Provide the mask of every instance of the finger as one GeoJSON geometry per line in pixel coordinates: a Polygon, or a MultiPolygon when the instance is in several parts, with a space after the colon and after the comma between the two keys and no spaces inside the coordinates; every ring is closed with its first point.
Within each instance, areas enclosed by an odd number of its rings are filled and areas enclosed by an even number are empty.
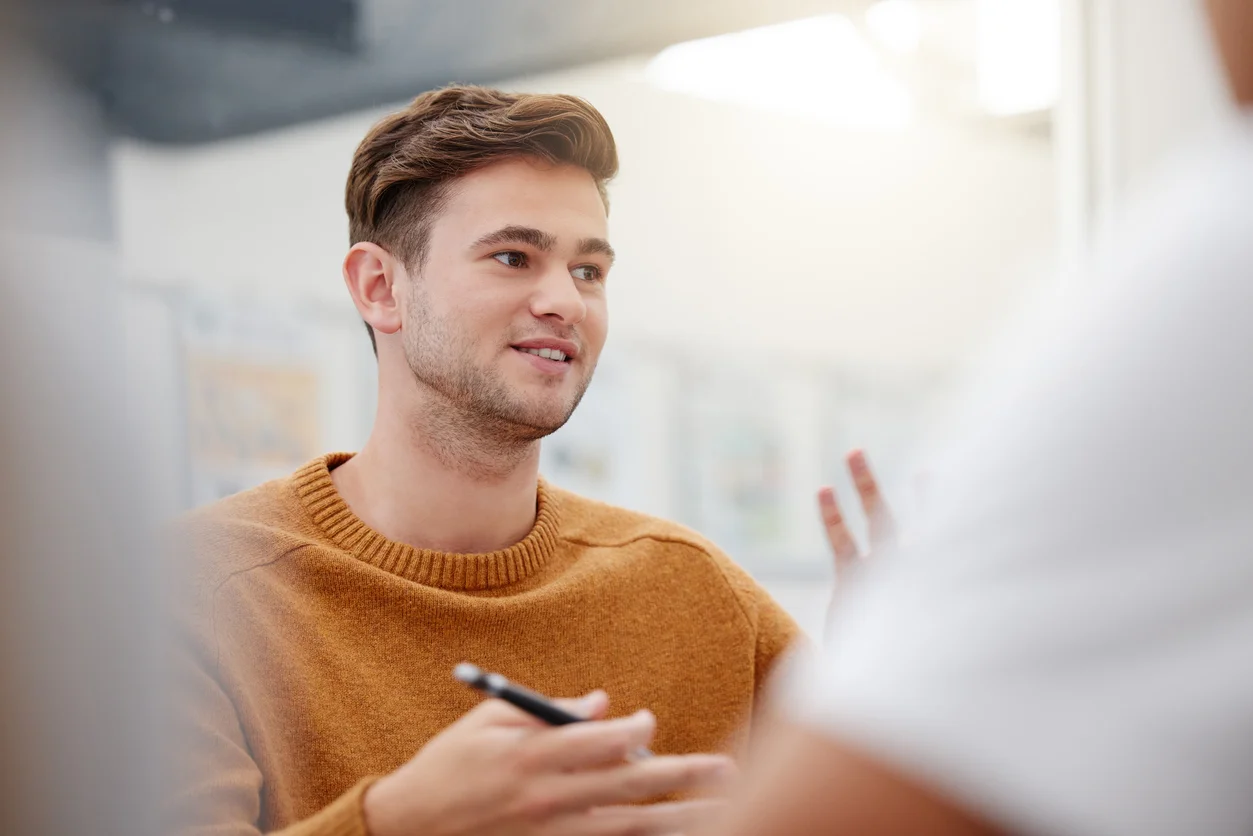
{"type": "Polygon", "coordinates": [[[672,836],[693,831],[725,810],[728,804],[724,800],[702,799],[697,800],[649,805],[637,805],[594,808],[577,823],[581,829],[570,831],[581,836],[609,836],[619,834],[642,834],[662,836],[672,836]]]}
{"type": "Polygon", "coordinates": [[[733,762],[725,755],[659,756],[635,761],[616,767],[568,774],[554,781],[554,790],[572,811],[586,808],[639,803],[673,793],[685,793],[724,787],[734,773],[733,762]]]}
{"type": "Polygon", "coordinates": [[[847,462],[864,511],[868,521],[872,552],[878,548],[891,542],[895,536],[895,522],[883,498],[877,482],[863,450],[854,450],[847,455],[847,462]]]}
{"type": "Polygon", "coordinates": [[[656,727],[655,717],[649,711],[641,711],[626,718],[572,724],[533,735],[525,744],[521,757],[525,769],[530,772],[565,772],[619,765],[625,762],[631,753],[650,744],[656,727]]]}
{"type": "Polygon", "coordinates": [[[597,690],[577,699],[559,699],[553,700],[557,705],[567,711],[588,720],[597,720],[603,718],[607,712],[609,704],[608,695],[603,691],[597,690]]]}
{"type": "Polygon", "coordinates": [[[833,488],[823,486],[818,493],[819,508],[827,538],[836,560],[837,571],[858,557],[858,550],[841,512],[833,488]]]}

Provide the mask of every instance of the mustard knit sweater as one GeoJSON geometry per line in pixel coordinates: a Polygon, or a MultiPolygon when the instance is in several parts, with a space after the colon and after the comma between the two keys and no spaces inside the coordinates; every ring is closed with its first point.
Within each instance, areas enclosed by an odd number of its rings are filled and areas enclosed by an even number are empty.
{"type": "Polygon", "coordinates": [[[221,835],[281,831],[286,836],[366,836],[360,799],[371,777],[391,772],[481,699],[450,675],[457,662],[469,661],[553,696],[577,696],[599,687],[609,693],[613,717],[649,707],[659,720],[653,748],[659,753],[729,751],[744,728],[769,668],[799,633],[794,623],[762,589],[713,545],[677,525],[582,498],[539,482],[535,528],[521,541],[506,550],[474,556],[426,551],[386,539],[357,518],[337,493],[329,471],[350,457],[340,453],[314,460],[293,474],[192,513],[182,530],[191,546],[189,600],[180,602],[181,638],[176,692],[178,767],[171,776],[176,833],[221,835]]]}

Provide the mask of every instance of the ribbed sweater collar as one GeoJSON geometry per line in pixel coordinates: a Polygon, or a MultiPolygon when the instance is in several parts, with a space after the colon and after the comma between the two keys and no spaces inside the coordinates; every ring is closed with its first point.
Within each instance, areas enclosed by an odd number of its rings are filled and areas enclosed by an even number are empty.
{"type": "Polygon", "coordinates": [[[330,470],[352,457],[350,453],[335,453],[312,460],[293,475],[296,493],[314,521],[335,544],[365,562],[398,576],[424,585],[454,590],[479,590],[503,587],[523,580],[540,570],[553,554],[557,544],[558,518],[557,504],[543,479],[538,485],[536,522],[529,534],[521,541],[509,548],[485,554],[457,554],[417,548],[388,539],[372,529],[353,513],[335,488],[330,470]]]}

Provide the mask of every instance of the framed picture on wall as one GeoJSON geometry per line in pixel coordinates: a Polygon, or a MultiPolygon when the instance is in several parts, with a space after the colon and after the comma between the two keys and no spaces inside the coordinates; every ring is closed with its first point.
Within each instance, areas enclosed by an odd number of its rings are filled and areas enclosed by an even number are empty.
{"type": "Polygon", "coordinates": [[[320,394],[321,381],[313,344],[313,325],[293,311],[247,304],[234,304],[228,299],[199,296],[186,300],[180,332],[184,373],[186,436],[192,506],[204,504],[291,472],[320,452],[320,394]]]}
{"type": "Polygon", "coordinates": [[[787,487],[789,471],[785,430],[779,414],[774,381],[768,371],[746,365],[730,368],[722,363],[689,356],[684,364],[685,381],[682,392],[678,467],[683,469],[682,521],[704,534],[735,558],[748,565],[767,563],[779,557],[788,539],[787,487]]]}

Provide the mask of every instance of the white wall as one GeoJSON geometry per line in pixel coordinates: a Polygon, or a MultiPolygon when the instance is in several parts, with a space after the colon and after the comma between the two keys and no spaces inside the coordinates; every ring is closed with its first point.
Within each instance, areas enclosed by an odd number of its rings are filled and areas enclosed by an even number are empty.
{"type": "Polygon", "coordinates": [[[1063,31],[1065,79],[1060,114],[1061,199],[1072,244],[1102,240],[1129,201],[1173,155],[1216,132],[1234,113],[1211,40],[1201,0],[1062,0],[1067,25],[1063,31]]]}
{"type": "MultiPolygon", "coordinates": [[[[516,82],[509,86],[579,92],[603,110],[621,143],[622,172],[612,189],[611,233],[622,258],[611,281],[614,336],[741,351],[757,349],[812,352],[873,367],[949,366],[1014,291],[1011,267],[1026,252],[1047,250],[1054,231],[1051,161],[1048,143],[1007,135],[973,135],[954,128],[924,127],[897,133],[856,133],[664,93],[643,82],[638,63],[626,62],[516,82]]],[[[351,312],[338,269],[347,242],[341,190],[352,152],[377,113],[365,113],[256,137],[190,149],[160,149],[127,143],[115,149],[117,212],[124,263],[129,274],[149,282],[249,288],[251,293],[316,300],[334,310],[351,312]]]]}
{"type": "Polygon", "coordinates": [[[1202,0],[1119,0],[1113,7],[1109,23],[1119,29],[1112,41],[1112,59],[1116,76],[1113,105],[1116,177],[1123,188],[1133,188],[1175,151],[1212,133],[1230,115],[1231,107],[1204,18],[1202,0]]]}

